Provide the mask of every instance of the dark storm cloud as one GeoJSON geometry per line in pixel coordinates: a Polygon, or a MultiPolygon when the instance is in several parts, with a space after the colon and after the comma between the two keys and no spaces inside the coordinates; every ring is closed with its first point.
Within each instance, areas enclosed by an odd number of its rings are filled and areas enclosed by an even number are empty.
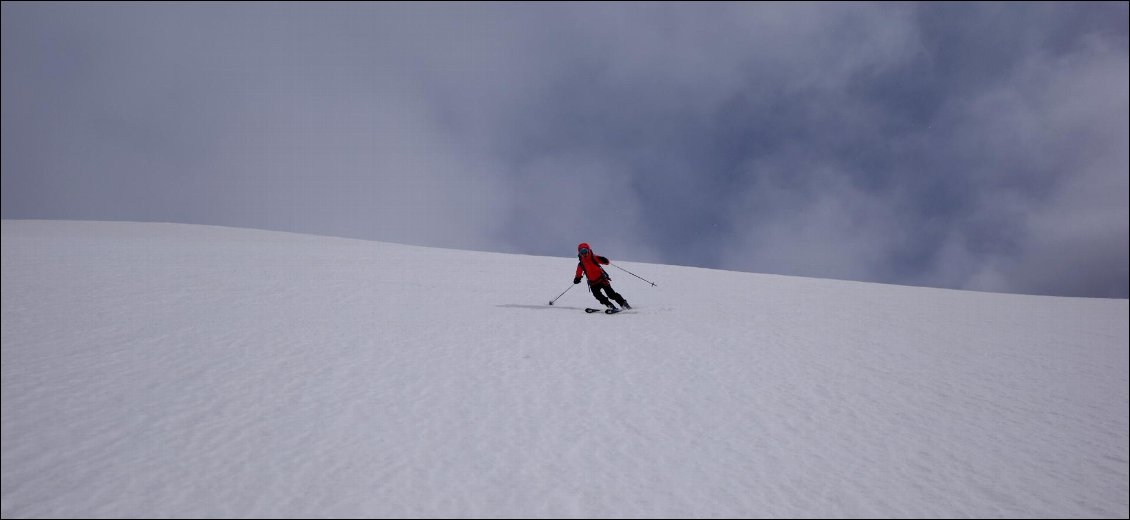
{"type": "Polygon", "coordinates": [[[876,281],[1049,294],[1125,296],[1127,232],[1127,65],[1125,20],[1087,12],[1048,3],[1016,9],[1011,4],[962,6],[944,4],[916,10],[911,21],[917,29],[907,43],[912,52],[853,79],[848,86],[809,96],[816,101],[784,103],[814,113],[815,123],[801,126],[801,147],[779,146],[751,158],[750,187],[734,215],[755,216],[732,261],[739,269],[755,265],[770,272],[831,276],[876,281]],[[1061,25],[1082,24],[1069,31],[1061,25]]]}
{"type": "Polygon", "coordinates": [[[934,286],[1047,294],[1127,297],[1127,212],[1127,9],[1125,3],[724,4],[124,4],[3,4],[3,218],[85,218],[180,221],[314,232],[422,244],[564,256],[582,239],[614,258],[776,273],[934,286]]]}

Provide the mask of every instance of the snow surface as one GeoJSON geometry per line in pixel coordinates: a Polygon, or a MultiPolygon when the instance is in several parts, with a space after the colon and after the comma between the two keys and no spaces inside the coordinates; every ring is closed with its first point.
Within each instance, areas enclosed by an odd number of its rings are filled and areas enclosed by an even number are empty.
{"type": "Polygon", "coordinates": [[[558,258],[450,250],[283,233],[188,225],[4,220],[2,231],[2,510],[3,517],[831,517],[1128,517],[1128,301],[1008,295],[799,278],[617,261],[616,251],[594,250],[659,285],[652,287],[613,267],[613,285],[638,308],[613,316],[580,312],[596,303],[581,284],[550,306],[546,303],[570,285],[576,263],[568,243],[558,258]]]}

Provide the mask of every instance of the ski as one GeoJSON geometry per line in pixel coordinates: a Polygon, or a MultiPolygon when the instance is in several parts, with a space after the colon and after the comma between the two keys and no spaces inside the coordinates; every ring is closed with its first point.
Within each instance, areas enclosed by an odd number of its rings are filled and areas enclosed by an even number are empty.
{"type": "Polygon", "coordinates": [[[607,314],[614,314],[622,311],[624,309],[605,309],[585,308],[585,313],[590,313],[603,312],[607,314]]]}

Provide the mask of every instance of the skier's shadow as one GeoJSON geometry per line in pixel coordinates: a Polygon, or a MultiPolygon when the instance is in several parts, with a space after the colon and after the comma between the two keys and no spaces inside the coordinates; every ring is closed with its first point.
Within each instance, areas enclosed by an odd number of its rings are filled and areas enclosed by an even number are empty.
{"type": "Polygon", "coordinates": [[[495,307],[509,308],[513,308],[534,309],[538,310],[555,309],[583,310],[583,307],[578,307],[554,305],[542,304],[544,305],[533,305],[511,304],[500,304],[495,307]]]}

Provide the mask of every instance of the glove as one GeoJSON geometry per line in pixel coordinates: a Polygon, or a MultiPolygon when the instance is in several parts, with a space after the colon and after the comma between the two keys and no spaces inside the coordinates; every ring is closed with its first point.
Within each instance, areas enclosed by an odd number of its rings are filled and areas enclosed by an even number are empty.
{"type": "Polygon", "coordinates": [[[579,284],[581,280],[581,278],[579,277],[577,277],[573,279],[573,284],[579,284]]]}

